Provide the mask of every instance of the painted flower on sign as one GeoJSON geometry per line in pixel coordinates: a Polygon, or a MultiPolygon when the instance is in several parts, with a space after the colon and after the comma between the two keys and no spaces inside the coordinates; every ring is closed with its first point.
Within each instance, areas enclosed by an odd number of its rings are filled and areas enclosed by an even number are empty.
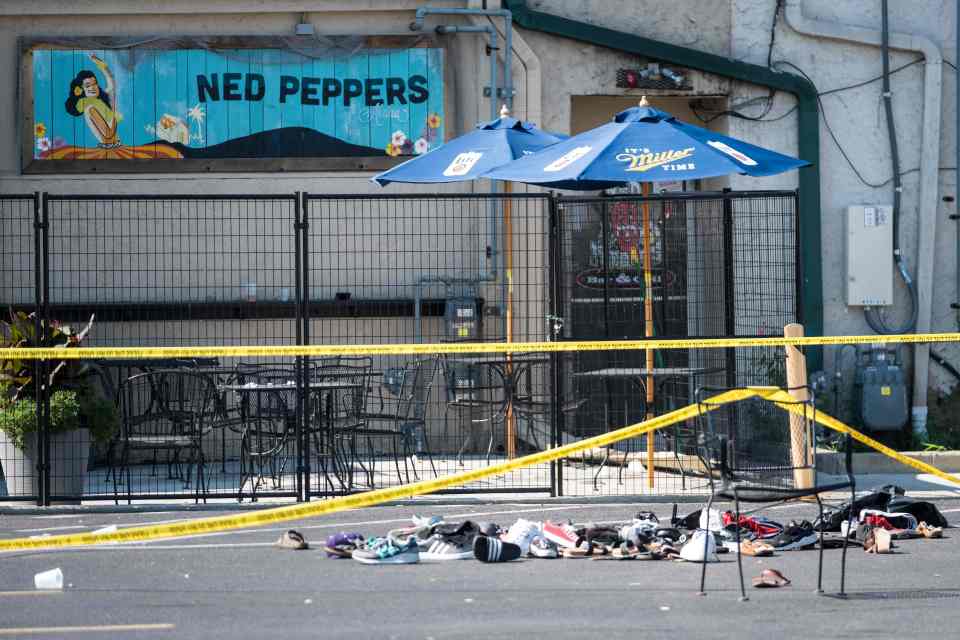
{"type": "Polygon", "coordinates": [[[429,149],[429,144],[425,138],[419,138],[415,143],[413,149],[415,154],[419,155],[426,153],[429,149]]]}
{"type": "Polygon", "coordinates": [[[402,147],[407,140],[406,134],[401,130],[396,130],[392,135],[391,140],[391,144],[397,147],[402,147]]]}
{"type": "Polygon", "coordinates": [[[396,145],[391,142],[387,144],[385,150],[387,155],[394,157],[400,155],[402,149],[400,146],[396,145]]]}
{"type": "Polygon", "coordinates": [[[45,137],[47,133],[47,129],[45,125],[41,122],[35,125],[35,138],[41,138],[45,137]]]}
{"type": "Polygon", "coordinates": [[[428,127],[432,129],[438,129],[441,123],[441,118],[439,114],[435,113],[432,113],[428,116],[427,121],[428,127]]]}
{"type": "Polygon", "coordinates": [[[37,139],[36,145],[38,150],[42,152],[45,152],[51,149],[51,144],[50,139],[44,136],[37,139]]]}

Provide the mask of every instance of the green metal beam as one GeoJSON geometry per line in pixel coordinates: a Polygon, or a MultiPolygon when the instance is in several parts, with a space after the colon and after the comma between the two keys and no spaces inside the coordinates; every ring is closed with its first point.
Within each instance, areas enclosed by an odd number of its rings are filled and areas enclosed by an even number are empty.
{"type": "MultiPolygon", "coordinates": [[[[795,95],[798,101],[799,157],[812,162],[811,166],[799,170],[800,229],[802,289],[801,296],[801,312],[806,336],[823,336],[823,298],[819,172],[819,114],[816,88],[802,76],[776,71],[769,68],[646,38],[529,9],[525,0],[502,0],[502,6],[512,12],[514,23],[520,27],[622,51],[693,69],[787,92],[795,95]]],[[[822,349],[812,349],[807,352],[809,369],[814,370],[822,368],[822,349]]]]}

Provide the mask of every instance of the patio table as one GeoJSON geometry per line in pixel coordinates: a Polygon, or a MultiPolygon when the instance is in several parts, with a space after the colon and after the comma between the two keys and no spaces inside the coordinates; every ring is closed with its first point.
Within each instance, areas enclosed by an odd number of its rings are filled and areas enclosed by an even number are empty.
{"type": "Polygon", "coordinates": [[[491,379],[493,370],[500,376],[504,384],[504,397],[502,405],[497,413],[499,420],[507,422],[506,446],[507,458],[513,458],[516,454],[516,427],[513,415],[513,408],[518,379],[535,364],[550,362],[550,355],[535,353],[507,353],[495,355],[479,356],[462,356],[448,357],[446,361],[455,364],[483,366],[490,369],[487,378],[491,379]]]}
{"type": "MultiPolygon", "coordinates": [[[[610,409],[612,402],[611,380],[621,379],[629,381],[638,388],[641,398],[646,398],[646,385],[644,381],[648,376],[654,378],[657,386],[656,398],[664,398],[663,388],[669,381],[687,379],[691,387],[694,383],[697,377],[724,371],[723,367],[610,367],[573,373],[574,377],[585,379],[598,379],[603,381],[606,392],[606,403],[607,429],[610,430],[615,426],[610,423],[610,409]]],[[[679,452],[679,428],[674,424],[673,431],[674,454],[684,488],[686,474],[679,452]]],[[[609,458],[609,447],[594,478],[594,485],[597,489],[597,480],[609,458]]],[[[648,465],[653,466],[653,452],[655,447],[648,448],[648,465]]],[[[618,479],[622,484],[622,465],[618,479]]],[[[651,432],[648,446],[652,444],[653,438],[651,432]]]]}
{"type": "MultiPolygon", "coordinates": [[[[300,387],[292,380],[287,382],[252,382],[220,385],[218,389],[222,392],[233,392],[247,396],[254,394],[295,394],[300,387]]],[[[338,379],[338,373],[324,374],[328,379],[308,381],[303,387],[310,393],[335,392],[350,389],[357,389],[362,386],[353,380],[338,379]]],[[[326,416],[326,425],[321,422],[318,431],[326,436],[328,449],[334,456],[333,474],[342,488],[349,491],[351,482],[345,481],[340,473],[338,461],[339,457],[335,435],[329,427],[330,419],[327,411],[320,411],[319,415],[322,421],[326,416]]],[[[246,397],[241,403],[241,424],[249,428],[249,401],[246,397]]],[[[295,432],[295,419],[296,411],[292,411],[288,417],[287,429],[291,432],[295,432]]],[[[242,499],[242,489],[248,478],[246,474],[241,477],[238,499],[242,499]]],[[[309,471],[309,456],[305,456],[301,470],[309,471]]],[[[324,476],[325,484],[333,486],[324,464],[324,476]]],[[[254,484],[252,500],[256,500],[256,486],[254,484]]],[[[301,452],[309,451],[309,447],[300,446],[301,452]]],[[[298,486],[298,494],[305,490],[298,486]]],[[[346,474],[349,479],[353,474],[346,474]]],[[[245,474],[243,468],[240,473],[245,474]]]]}

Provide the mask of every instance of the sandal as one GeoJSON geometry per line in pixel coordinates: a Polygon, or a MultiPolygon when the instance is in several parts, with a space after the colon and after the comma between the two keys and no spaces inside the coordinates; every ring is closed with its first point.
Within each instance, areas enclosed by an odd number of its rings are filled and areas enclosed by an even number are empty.
{"type": "Polygon", "coordinates": [[[651,559],[672,559],[680,557],[680,553],[676,548],[665,542],[654,542],[647,545],[646,546],[651,555],[651,559]]]}
{"type": "Polygon", "coordinates": [[[599,556],[592,557],[595,560],[650,560],[654,558],[649,551],[645,551],[639,548],[630,541],[625,541],[620,545],[612,549],[609,555],[599,556]]]}
{"type": "Polygon", "coordinates": [[[281,535],[275,545],[280,548],[295,550],[301,550],[308,549],[309,545],[301,534],[294,530],[289,530],[281,535]]]}
{"type": "Polygon", "coordinates": [[[328,536],[324,549],[328,558],[352,558],[353,552],[363,544],[364,540],[363,536],[358,533],[348,533],[342,532],[328,536]]]}
{"type": "Polygon", "coordinates": [[[586,546],[580,546],[573,548],[562,548],[562,557],[572,559],[608,555],[610,551],[609,547],[598,543],[593,543],[586,546]]]}
{"type": "Polygon", "coordinates": [[[763,569],[760,576],[752,578],[753,587],[758,588],[776,588],[790,585],[791,581],[785,577],[782,573],[775,569],[763,569]]]}
{"type": "Polygon", "coordinates": [[[943,531],[942,527],[931,526],[924,522],[920,522],[916,530],[919,534],[926,538],[943,538],[943,531]]]}
{"type": "Polygon", "coordinates": [[[769,544],[757,541],[745,540],[741,540],[739,548],[739,552],[744,555],[759,557],[768,557],[774,555],[774,548],[769,544]]]}

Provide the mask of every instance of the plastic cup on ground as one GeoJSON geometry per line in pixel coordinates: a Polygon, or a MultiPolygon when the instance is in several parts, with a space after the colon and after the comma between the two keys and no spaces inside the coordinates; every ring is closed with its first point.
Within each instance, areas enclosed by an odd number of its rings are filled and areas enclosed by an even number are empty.
{"type": "Polygon", "coordinates": [[[35,574],[34,580],[36,589],[41,590],[63,590],[63,574],[60,567],[35,574]]]}

